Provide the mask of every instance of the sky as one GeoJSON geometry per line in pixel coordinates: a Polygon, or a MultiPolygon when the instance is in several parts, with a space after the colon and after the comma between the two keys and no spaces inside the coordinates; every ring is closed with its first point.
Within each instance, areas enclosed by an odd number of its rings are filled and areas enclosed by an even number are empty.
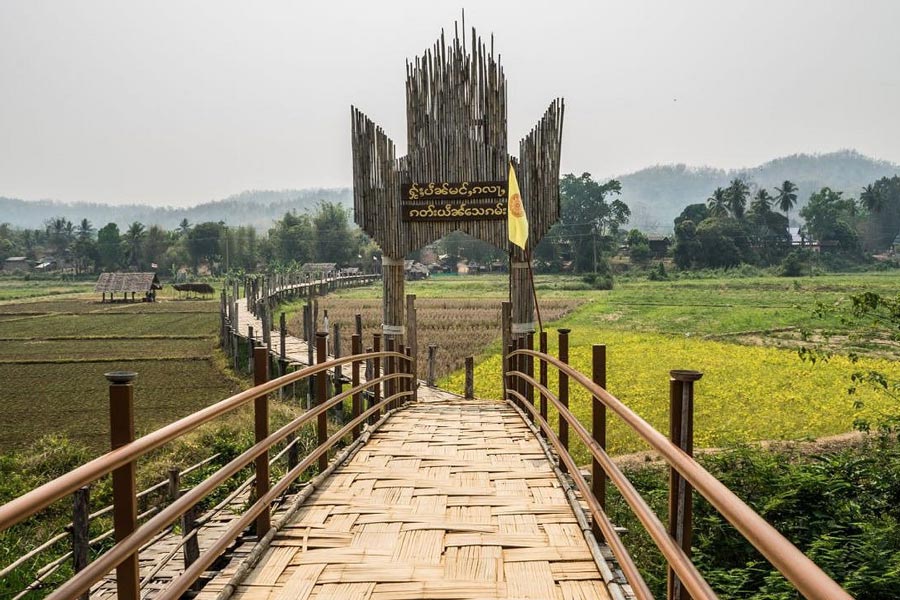
{"type": "Polygon", "coordinates": [[[566,98],[561,171],[605,177],[628,173],[653,164],[680,163],[728,168],[752,166],[782,155],[852,148],[879,159],[900,162],[900,39],[894,34],[900,15],[898,0],[610,1],[482,1],[463,4],[415,1],[239,2],[224,1],[0,0],[0,196],[69,201],[184,206],[219,199],[244,190],[350,186],[350,105],[356,105],[386,130],[405,154],[405,62],[432,46],[443,28],[450,32],[465,7],[466,23],[488,39],[492,32],[508,80],[509,136],[512,152],[555,96],[566,98]]]}

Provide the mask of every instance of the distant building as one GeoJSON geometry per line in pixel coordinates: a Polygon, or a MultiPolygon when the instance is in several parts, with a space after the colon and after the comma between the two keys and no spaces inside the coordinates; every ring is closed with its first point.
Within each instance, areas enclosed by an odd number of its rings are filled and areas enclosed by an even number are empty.
{"type": "Polygon", "coordinates": [[[31,264],[24,255],[19,257],[10,257],[4,260],[3,265],[3,271],[31,271],[31,264]]]}
{"type": "Polygon", "coordinates": [[[98,279],[94,291],[102,293],[102,302],[106,302],[108,293],[110,302],[115,301],[115,295],[119,293],[123,294],[122,301],[129,301],[128,295],[131,295],[130,301],[136,301],[136,294],[141,294],[140,301],[155,301],[156,291],[162,288],[156,273],[150,273],[102,273],[98,279]]]}
{"type": "Polygon", "coordinates": [[[650,235],[648,238],[648,244],[654,258],[661,258],[665,257],[672,242],[670,238],[666,236],[656,235],[650,235]]]}

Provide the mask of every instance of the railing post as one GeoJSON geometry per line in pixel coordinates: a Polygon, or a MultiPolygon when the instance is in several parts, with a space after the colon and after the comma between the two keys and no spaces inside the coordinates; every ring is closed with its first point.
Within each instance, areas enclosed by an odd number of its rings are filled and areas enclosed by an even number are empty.
{"type": "MultiPolygon", "coordinates": [[[[336,322],[333,325],[333,332],[332,349],[334,358],[341,358],[340,324],[336,322]]],[[[343,384],[342,382],[343,376],[343,370],[341,365],[334,366],[333,379],[334,385],[333,387],[335,395],[342,393],[343,384]]],[[[335,414],[339,414],[343,419],[343,406],[340,405],[335,407],[335,414]]]]}
{"type": "MultiPolygon", "coordinates": [[[[373,378],[376,379],[380,378],[382,374],[381,365],[381,359],[377,357],[373,359],[373,378]]],[[[379,383],[374,386],[373,390],[374,394],[373,399],[374,404],[377,405],[381,402],[382,396],[382,384],[379,383]]],[[[381,351],[381,334],[377,333],[373,335],[373,352],[377,353],[381,351]]],[[[373,418],[372,422],[376,422],[380,418],[382,413],[381,409],[379,409],[373,414],[373,418]]]]}
{"type": "MultiPolygon", "coordinates": [[[[111,444],[113,451],[134,441],[134,399],[132,383],[137,374],[133,372],[120,372],[108,372],[104,375],[110,383],[109,390],[111,444]]],[[[113,517],[116,543],[120,542],[134,531],[137,525],[137,505],[135,475],[135,463],[132,461],[112,471],[113,499],[114,508],[113,517]]],[[[116,569],[117,599],[122,600],[140,600],[138,553],[134,552],[121,562],[116,569]]]]}
{"type": "MultiPolygon", "coordinates": [[[[396,380],[392,378],[386,381],[386,387],[385,396],[390,397],[394,395],[397,389],[396,380]]],[[[385,361],[385,373],[391,375],[395,374],[395,366],[396,362],[393,357],[387,357],[385,361]]],[[[386,351],[391,352],[396,351],[396,347],[395,336],[388,336],[386,340],[386,351]]],[[[387,409],[391,410],[395,407],[396,401],[392,401],[388,404],[387,409]]]]}
{"type": "Polygon", "coordinates": [[[436,363],[435,365],[437,345],[433,344],[429,344],[428,349],[427,379],[427,385],[433,387],[435,384],[435,371],[436,363]]]}
{"type": "Polygon", "coordinates": [[[511,302],[505,301],[501,303],[501,327],[502,343],[501,350],[502,384],[501,388],[504,400],[508,399],[508,395],[506,391],[510,386],[511,380],[507,373],[511,370],[511,365],[508,356],[512,344],[511,329],[511,302]]]}
{"type": "Polygon", "coordinates": [[[252,372],[254,364],[254,350],[255,346],[254,339],[254,330],[252,325],[248,325],[248,361],[247,368],[248,372],[252,372]]]}
{"type": "MultiPolygon", "coordinates": [[[[351,420],[354,420],[362,413],[361,406],[362,399],[360,391],[355,391],[352,396],[351,420]]],[[[360,385],[360,361],[354,360],[351,367],[351,385],[354,389],[360,385]]],[[[358,355],[362,353],[362,339],[360,334],[356,333],[351,336],[351,355],[358,355]]],[[[355,440],[359,437],[361,430],[361,424],[356,424],[352,429],[352,439],[355,440]]]]}
{"type": "MultiPolygon", "coordinates": [[[[559,361],[568,365],[569,357],[569,334],[571,330],[567,328],[558,329],[558,349],[559,361]]],[[[558,376],[558,398],[562,406],[568,408],[569,404],[569,382],[567,374],[560,370],[558,376]]],[[[560,414],[559,418],[558,435],[559,439],[564,451],[568,452],[569,446],[569,425],[567,420],[560,414]]],[[[559,464],[560,470],[565,473],[568,470],[562,460],[559,464]]]]}
{"type": "Polygon", "coordinates": [[[362,317],[360,313],[356,313],[354,316],[355,332],[362,339],[363,334],[362,317]]]}
{"type": "Polygon", "coordinates": [[[415,306],[416,294],[407,294],[406,299],[407,325],[407,347],[410,351],[411,360],[408,364],[410,373],[414,375],[413,380],[407,380],[409,384],[409,390],[413,392],[412,400],[417,400],[418,366],[418,341],[417,318],[417,310],[415,306]]]}
{"type": "MultiPolygon", "coordinates": [[[[693,456],[694,382],[702,378],[702,373],[696,371],[674,370],[670,372],[670,440],[688,455],[693,456]]],[[[692,529],[692,487],[675,469],[670,467],[669,508],[669,533],[687,556],[691,557],[692,529]]],[[[669,567],[667,579],[667,599],[672,600],[689,600],[691,597],[683,587],[673,570],[669,567]]]]}
{"type": "MultiPolygon", "coordinates": [[[[524,356],[525,365],[524,363],[526,374],[533,378],[534,374],[534,362],[532,356],[524,356]]],[[[529,403],[534,407],[534,386],[530,383],[526,382],[525,395],[529,403]]],[[[526,334],[524,340],[526,350],[534,350],[534,333],[533,331],[526,334]]],[[[534,413],[528,410],[528,417],[533,423],[534,419],[534,413]]]]}
{"type": "MultiPolygon", "coordinates": [[[[182,532],[183,544],[182,549],[184,565],[186,571],[200,556],[198,533],[191,533],[197,528],[196,515],[197,508],[196,505],[188,508],[182,515],[180,520],[182,532]]],[[[190,588],[194,590],[199,589],[199,582],[195,581],[190,588]]]]}
{"type": "MultiPolygon", "coordinates": [[[[87,567],[89,559],[89,539],[90,490],[89,486],[84,486],[75,491],[73,495],[73,517],[71,535],[73,562],[73,572],[77,574],[87,567]]],[[[90,592],[86,592],[79,596],[79,600],[87,600],[90,592]]]]}
{"type": "Polygon", "coordinates": [[[414,373],[414,362],[412,348],[407,347],[405,353],[407,357],[406,366],[406,373],[412,377],[406,379],[407,385],[407,390],[412,394],[404,398],[402,402],[405,403],[417,400],[417,390],[416,392],[418,381],[414,373]]]}
{"type": "Polygon", "coordinates": [[[286,341],[287,333],[286,316],[284,312],[281,312],[279,321],[280,347],[280,358],[284,361],[286,358],[286,341]]]}
{"type": "MultiPolygon", "coordinates": [[[[254,420],[255,442],[259,442],[269,436],[269,409],[267,395],[262,395],[254,400],[254,420]]],[[[255,490],[257,499],[263,497],[269,490],[270,483],[269,478],[268,450],[267,450],[255,459],[255,490]]],[[[253,359],[254,363],[254,385],[258,386],[268,381],[268,353],[265,347],[254,347],[253,359]]],[[[270,508],[266,507],[256,520],[256,532],[259,540],[269,531],[271,525],[270,508]]]]}
{"type": "MultiPolygon", "coordinates": [[[[316,380],[317,387],[316,396],[316,402],[317,406],[324,404],[327,400],[327,373],[323,371],[316,374],[316,380]]],[[[318,365],[327,361],[327,356],[326,352],[328,336],[328,332],[316,332],[316,358],[318,365]]],[[[324,445],[328,438],[327,429],[327,411],[322,411],[317,418],[317,445],[320,446],[324,445]]],[[[319,458],[318,461],[319,473],[323,472],[327,468],[328,462],[328,454],[326,450],[319,458]]]]}
{"type": "MultiPolygon", "coordinates": [[[[607,446],[607,422],[606,405],[595,395],[592,399],[592,436],[595,442],[605,451],[607,446]]],[[[594,344],[592,350],[592,381],[605,390],[607,386],[607,371],[606,346],[602,344],[594,344]]],[[[592,458],[592,493],[605,513],[606,510],[606,493],[607,481],[606,474],[597,460],[592,458]]],[[[595,537],[599,540],[603,539],[598,523],[594,520],[592,529],[595,537]]]]}
{"type": "MultiPolygon", "coordinates": [[[[548,385],[548,365],[546,361],[541,359],[539,363],[539,383],[546,389],[548,385]]],[[[540,401],[539,414],[547,422],[548,416],[548,398],[542,391],[540,394],[540,401]]],[[[548,336],[546,331],[541,331],[539,337],[539,352],[545,355],[548,351],[548,336]]],[[[546,437],[546,433],[541,429],[542,434],[546,437]]]]}
{"type": "Polygon", "coordinates": [[[465,358],[465,399],[474,399],[474,357],[470,356],[465,358]]]}

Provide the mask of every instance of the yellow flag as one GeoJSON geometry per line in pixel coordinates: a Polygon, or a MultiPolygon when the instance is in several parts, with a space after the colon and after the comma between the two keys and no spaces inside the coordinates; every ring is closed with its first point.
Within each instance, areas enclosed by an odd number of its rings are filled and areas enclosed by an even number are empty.
{"type": "Polygon", "coordinates": [[[510,164],[508,186],[508,232],[509,240],[514,244],[525,250],[526,244],[528,237],[528,223],[515,172],[511,161],[510,164]]]}

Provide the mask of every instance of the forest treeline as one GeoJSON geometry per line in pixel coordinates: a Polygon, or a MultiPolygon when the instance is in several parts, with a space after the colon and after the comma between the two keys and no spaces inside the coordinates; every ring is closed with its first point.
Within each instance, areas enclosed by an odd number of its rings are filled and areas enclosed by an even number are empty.
{"type": "MultiPolygon", "coordinates": [[[[589,173],[564,175],[560,180],[561,216],[533,252],[537,269],[547,272],[569,271],[603,276],[603,285],[609,285],[610,259],[617,255],[640,267],[648,265],[654,259],[671,261],[678,269],[730,268],[742,264],[783,267],[785,274],[796,274],[799,254],[814,251],[847,261],[864,262],[874,253],[891,253],[900,228],[900,176],[883,177],[861,188],[857,198],[825,187],[811,193],[802,208],[797,185],[788,179],[771,189],[734,177],[727,186],[714,188],[705,201],[688,204],[674,220],[674,235],[664,238],[665,245],[651,248],[651,235],[628,226],[632,213],[618,180],[596,181],[589,173]],[[801,227],[788,227],[798,217],[802,219],[801,227]]],[[[166,276],[181,271],[214,275],[237,270],[274,269],[307,262],[329,262],[371,270],[381,251],[352,221],[352,211],[341,203],[323,199],[311,210],[286,212],[261,233],[252,225],[229,226],[222,220],[194,223],[184,219],[172,230],[135,221],[121,229],[114,221],[99,225],[84,217],[76,223],[63,216],[48,219],[42,228],[26,229],[0,223],[0,260],[22,255],[34,263],[42,261],[83,274],[112,270],[157,271],[166,276]]],[[[426,253],[452,267],[458,261],[486,265],[505,260],[504,251],[457,232],[406,258],[427,262],[426,253]]]]}

